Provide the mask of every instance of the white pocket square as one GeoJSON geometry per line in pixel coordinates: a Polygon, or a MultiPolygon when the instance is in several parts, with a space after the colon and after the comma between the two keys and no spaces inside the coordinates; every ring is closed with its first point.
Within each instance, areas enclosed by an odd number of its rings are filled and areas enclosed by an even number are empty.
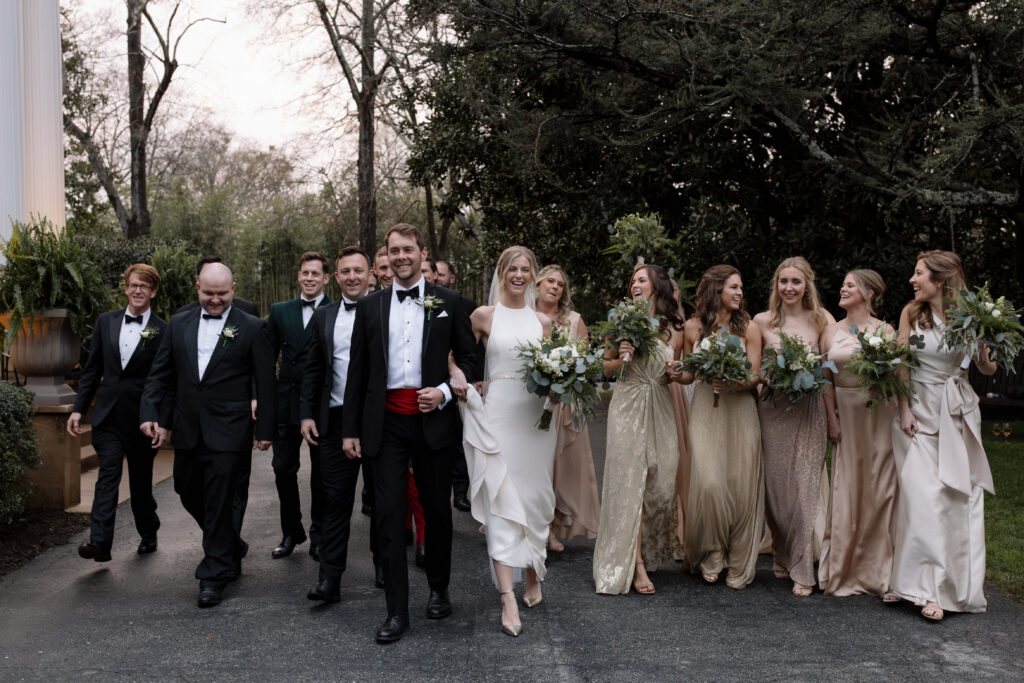
{"type": "Polygon", "coordinates": [[[443,318],[448,316],[448,314],[446,310],[442,310],[442,312],[436,317],[441,318],[443,318]]]}

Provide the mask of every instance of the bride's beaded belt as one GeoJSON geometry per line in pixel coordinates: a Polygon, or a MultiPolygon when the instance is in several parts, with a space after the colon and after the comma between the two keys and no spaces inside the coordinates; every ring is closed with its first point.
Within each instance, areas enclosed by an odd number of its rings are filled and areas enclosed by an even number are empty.
{"type": "Polygon", "coordinates": [[[499,374],[494,374],[489,377],[489,381],[502,380],[515,380],[520,377],[515,373],[497,373],[499,374]]]}

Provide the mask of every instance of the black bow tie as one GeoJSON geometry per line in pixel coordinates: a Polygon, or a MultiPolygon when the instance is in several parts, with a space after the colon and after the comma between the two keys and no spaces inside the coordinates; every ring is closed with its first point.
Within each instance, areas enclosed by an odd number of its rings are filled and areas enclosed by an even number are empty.
{"type": "Polygon", "coordinates": [[[301,299],[301,305],[304,306],[310,306],[315,308],[316,304],[316,300],[309,300],[301,299]]]}
{"type": "Polygon", "coordinates": [[[418,285],[408,290],[397,290],[397,295],[399,303],[402,303],[406,298],[419,299],[419,289],[418,285]]]}
{"type": "Polygon", "coordinates": [[[143,322],[143,315],[133,316],[125,314],[124,319],[125,324],[136,323],[141,325],[143,322]]]}
{"type": "Polygon", "coordinates": [[[213,315],[214,314],[203,313],[202,318],[206,320],[219,320],[223,318],[223,314],[219,314],[213,315]]]}
{"type": "Polygon", "coordinates": [[[357,304],[358,303],[354,302],[351,303],[347,301],[343,301],[343,303],[345,311],[350,311],[356,308],[357,304]]]}

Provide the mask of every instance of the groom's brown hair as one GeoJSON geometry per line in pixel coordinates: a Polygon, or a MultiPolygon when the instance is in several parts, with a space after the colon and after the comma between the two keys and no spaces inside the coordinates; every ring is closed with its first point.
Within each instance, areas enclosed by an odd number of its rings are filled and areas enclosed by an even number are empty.
{"type": "Polygon", "coordinates": [[[415,237],[418,248],[421,250],[425,248],[425,242],[421,231],[416,227],[407,223],[399,223],[389,229],[385,237],[385,244],[386,246],[392,233],[397,233],[405,237],[415,237]]]}

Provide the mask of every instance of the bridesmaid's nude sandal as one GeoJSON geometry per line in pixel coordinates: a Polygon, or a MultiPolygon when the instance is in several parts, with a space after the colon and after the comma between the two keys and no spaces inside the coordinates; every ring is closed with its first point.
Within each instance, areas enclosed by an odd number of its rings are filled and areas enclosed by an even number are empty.
{"type": "MultiPolygon", "coordinates": [[[[646,583],[640,583],[639,577],[635,577],[633,587],[636,592],[643,595],[651,595],[655,593],[655,588],[648,576],[646,583]]],[[[637,561],[636,568],[646,568],[642,561],[637,561]]]]}
{"type": "Polygon", "coordinates": [[[944,617],[944,612],[936,603],[928,603],[921,611],[922,616],[933,621],[941,621],[944,617]]]}
{"type": "Polygon", "coordinates": [[[775,577],[781,579],[785,579],[789,578],[789,571],[779,565],[775,564],[773,567],[773,572],[775,577]]]}
{"type": "Polygon", "coordinates": [[[711,573],[703,573],[702,577],[705,582],[709,584],[713,584],[718,581],[719,575],[711,573]]]}
{"type": "Polygon", "coordinates": [[[900,602],[901,598],[895,594],[891,592],[886,592],[882,597],[882,602],[888,604],[892,604],[900,602]]]}
{"type": "Polygon", "coordinates": [[[794,581],[792,591],[795,596],[802,597],[807,597],[813,594],[813,586],[807,586],[794,581]]]}
{"type": "Polygon", "coordinates": [[[547,543],[547,549],[554,552],[563,552],[566,548],[553,533],[549,532],[549,535],[547,543]]]}

